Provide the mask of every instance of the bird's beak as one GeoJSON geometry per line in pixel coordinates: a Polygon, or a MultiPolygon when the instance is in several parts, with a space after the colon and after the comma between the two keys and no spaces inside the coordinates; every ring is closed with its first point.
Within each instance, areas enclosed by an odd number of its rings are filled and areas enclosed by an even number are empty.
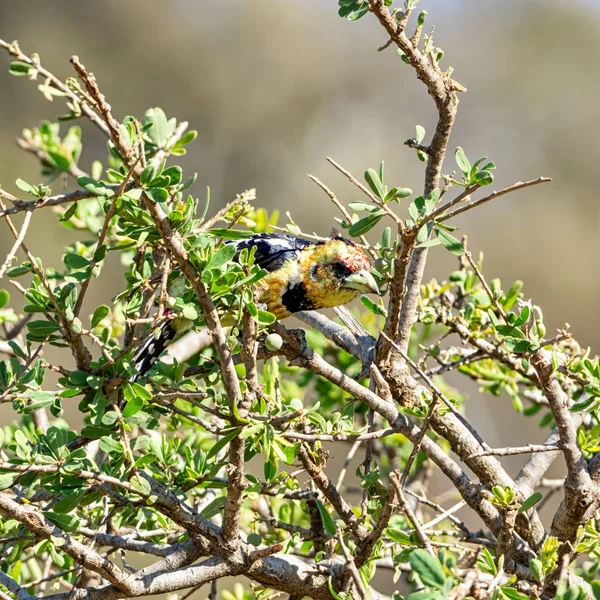
{"type": "Polygon", "coordinates": [[[373,293],[379,295],[380,293],[378,286],[372,274],[366,270],[362,270],[348,276],[343,279],[343,287],[355,289],[361,292],[368,293],[373,293]]]}

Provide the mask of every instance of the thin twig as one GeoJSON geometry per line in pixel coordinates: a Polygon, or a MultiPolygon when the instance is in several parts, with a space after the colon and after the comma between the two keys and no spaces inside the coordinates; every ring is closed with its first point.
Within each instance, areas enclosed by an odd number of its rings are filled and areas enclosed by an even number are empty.
{"type": "Polygon", "coordinates": [[[361,190],[373,203],[380,208],[390,217],[395,221],[400,231],[404,230],[404,221],[397,215],[385,204],[360,182],[348,171],[331,158],[327,156],[326,160],[331,164],[339,171],[348,178],[348,180],[361,190]]]}
{"type": "Polygon", "coordinates": [[[235,199],[230,202],[216,213],[214,216],[202,224],[202,229],[205,230],[209,229],[214,226],[218,222],[223,220],[230,210],[239,204],[245,202],[250,202],[256,198],[256,190],[253,188],[243,192],[243,193],[236,195],[235,199]]]}
{"type": "MultiPolygon", "coordinates": [[[[308,177],[322,189],[326,193],[333,203],[340,211],[343,215],[347,223],[351,223],[352,221],[350,214],[332,191],[316,177],[308,173],[308,177]]],[[[364,246],[375,260],[378,256],[374,249],[370,245],[364,234],[359,237],[364,246]]]]}
{"type": "Polygon", "coordinates": [[[0,278],[1,280],[8,269],[18,250],[23,242],[30,224],[33,212],[29,211],[26,214],[19,232],[13,245],[8,253],[4,262],[0,268],[0,278]]]}
{"type": "Polygon", "coordinates": [[[438,217],[442,215],[451,208],[467,198],[480,187],[477,183],[466,188],[456,197],[447,203],[435,209],[419,223],[419,229],[423,228],[428,223],[431,221],[439,220],[438,217]]]}
{"type": "Polygon", "coordinates": [[[344,541],[342,532],[339,529],[337,533],[337,538],[343,553],[346,560],[346,567],[352,576],[358,596],[361,600],[365,600],[367,597],[367,593],[365,589],[359,572],[354,562],[354,560],[347,547],[344,541]]]}
{"type": "Polygon", "coordinates": [[[531,453],[546,452],[553,452],[560,451],[560,445],[533,444],[529,444],[527,445],[518,447],[490,448],[466,457],[465,460],[467,460],[483,456],[507,456],[531,453]]]}
{"type": "Polygon", "coordinates": [[[437,220],[440,222],[444,222],[462,213],[477,207],[494,199],[518,190],[535,185],[552,181],[552,178],[541,177],[540,178],[523,182],[518,182],[497,192],[494,192],[485,197],[464,206],[458,208],[444,215],[437,220]]]}
{"type": "Polygon", "coordinates": [[[507,324],[508,322],[507,316],[504,308],[500,304],[497,298],[493,293],[481,271],[473,259],[472,254],[467,250],[465,250],[464,255],[469,264],[473,270],[498,313],[507,324]]]}
{"type": "Polygon", "coordinates": [[[390,478],[396,490],[398,502],[413,526],[420,540],[424,547],[432,556],[436,556],[430,541],[427,535],[424,531],[418,519],[415,515],[410,505],[406,500],[397,473],[394,472],[390,474],[390,478]]]}

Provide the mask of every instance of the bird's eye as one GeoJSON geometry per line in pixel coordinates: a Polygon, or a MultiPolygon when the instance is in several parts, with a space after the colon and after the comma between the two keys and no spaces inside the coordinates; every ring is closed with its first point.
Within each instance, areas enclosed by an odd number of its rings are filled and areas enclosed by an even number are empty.
{"type": "Polygon", "coordinates": [[[332,263],[332,267],[334,275],[339,278],[344,278],[352,273],[351,269],[342,261],[335,261],[332,263]]]}

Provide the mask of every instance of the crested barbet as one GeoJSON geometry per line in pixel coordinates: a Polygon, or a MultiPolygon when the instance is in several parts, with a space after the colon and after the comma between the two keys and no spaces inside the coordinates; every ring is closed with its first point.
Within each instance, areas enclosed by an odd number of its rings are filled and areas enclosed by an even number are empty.
{"type": "MultiPolygon", "coordinates": [[[[236,260],[242,250],[255,248],[254,263],[268,272],[258,283],[258,300],[278,319],[283,319],[297,312],[339,306],[352,301],[360,292],[379,294],[378,286],[370,270],[370,264],[366,255],[355,243],[340,236],[334,236],[326,240],[316,242],[285,234],[261,233],[242,240],[227,242],[237,246],[236,260]]],[[[190,324],[181,318],[163,323],[158,335],[149,336],[139,347],[134,356],[135,378],[146,373],[175,336],[190,324]]]]}

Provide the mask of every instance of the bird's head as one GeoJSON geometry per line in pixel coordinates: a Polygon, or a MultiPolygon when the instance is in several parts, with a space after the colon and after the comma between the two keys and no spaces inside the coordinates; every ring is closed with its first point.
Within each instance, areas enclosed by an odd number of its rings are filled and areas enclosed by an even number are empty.
{"type": "Polygon", "coordinates": [[[305,283],[310,294],[319,306],[335,306],[343,304],[353,299],[359,292],[379,294],[379,289],[373,276],[370,272],[370,263],[365,253],[353,242],[341,237],[335,237],[314,246],[310,252],[305,252],[303,258],[304,266],[308,275],[305,283]]]}

